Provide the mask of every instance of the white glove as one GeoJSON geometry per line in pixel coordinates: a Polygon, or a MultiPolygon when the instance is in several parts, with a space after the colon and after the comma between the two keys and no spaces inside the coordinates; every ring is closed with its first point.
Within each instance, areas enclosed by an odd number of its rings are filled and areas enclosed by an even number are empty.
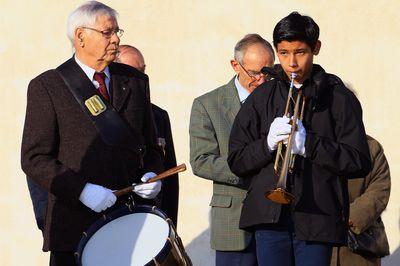
{"type": "Polygon", "coordinates": [[[305,145],[306,135],[306,131],[301,121],[299,119],[297,122],[297,131],[295,131],[292,141],[292,154],[297,154],[305,157],[305,145]]]}
{"type": "MultiPolygon", "coordinates": [[[[159,179],[158,181],[146,184],[143,184],[134,186],[133,192],[134,192],[141,197],[147,199],[151,199],[155,198],[160,191],[161,189],[162,183],[159,179]]],[[[142,176],[141,181],[144,183],[148,181],[151,178],[156,176],[156,174],[152,172],[148,172],[142,176]]]]}
{"type": "Polygon", "coordinates": [[[281,141],[287,140],[289,134],[291,130],[291,126],[289,123],[290,119],[288,117],[284,116],[282,117],[276,117],[272,123],[271,124],[269,132],[267,138],[267,142],[269,151],[273,151],[277,149],[278,143],[281,141]]]}
{"type": "Polygon", "coordinates": [[[115,204],[116,200],[116,196],[113,194],[111,190],[99,185],[94,184],[90,183],[87,183],[81,193],[79,199],[81,202],[89,208],[96,212],[101,212],[115,204]]]}

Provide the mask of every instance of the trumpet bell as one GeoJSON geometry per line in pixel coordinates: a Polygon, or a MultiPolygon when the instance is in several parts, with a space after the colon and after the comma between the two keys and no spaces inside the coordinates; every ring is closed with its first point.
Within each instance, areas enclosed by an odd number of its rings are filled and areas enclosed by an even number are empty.
{"type": "Polygon", "coordinates": [[[276,188],[275,190],[271,190],[266,192],[264,197],[274,202],[281,204],[289,204],[294,200],[295,196],[284,189],[280,188],[276,188]]]}

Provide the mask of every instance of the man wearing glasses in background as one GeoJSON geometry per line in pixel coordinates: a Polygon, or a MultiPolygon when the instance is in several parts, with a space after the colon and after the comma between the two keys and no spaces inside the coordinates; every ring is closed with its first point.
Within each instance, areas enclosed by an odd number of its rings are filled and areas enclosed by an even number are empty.
{"type": "MultiPolygon", "coordinates": [[[[118,27],[116,11],[102,3],[90,1],[77,8],[68,18],[68,36],[75,50],[75,56],[56,69],[47,71],[34,79],[29,83],[26,116],[23,135],[21,157],[22,167],[27,176],[48,193],[48,201],[44,225],[44,238],[43,251],[50,251],[50,265],[75,265],[74,252],[83,233],[89,226],[103,215],[103,211],[110,211],[126,202],[122,199],[118,201],[112,191],[127,187],[134,183],[144,182],[162,170],[161,154],[156,143],[155,132],[150,103],[146,93],[148,89],[148,76],[126,65],[112,63],[115,58],[123,31],[118,27]],[[117,126],[109,122],[107,114],[111,114],[121,123],[117,126]],[[126,136],[126,138],[116,138],[112,136],[126,136]],[[110,130],[111,125],[115,126],[110,130]]],[[[132,195],[137,202],[155,198],[161,188],[161,181],[153,183],[136,186],[132,195]]]]}
{"type": "Polygon", "coordinates": [[[211,248],[216,250],[216,265],[257,265],[254,238],[250,232],[239,229],[239,221],[242,202],[246,195],[249,183],[243,179],[238,177],[231,172],[227,163],[229,134],[235,117],[246,98],[254,89],[268,78],[261,73],[261,69],[266,66],[272,66],[274,62],[274,54],[272,46],[258,34],[248,34],[236,44],[234,51],[234,57],[231,61],[231,65],[236,74],[227,84],[220,87],[195,99],[192,106],[190,122],[190,161],[194,175],[213,181],[213,196],[211,202],[211,248]]]}

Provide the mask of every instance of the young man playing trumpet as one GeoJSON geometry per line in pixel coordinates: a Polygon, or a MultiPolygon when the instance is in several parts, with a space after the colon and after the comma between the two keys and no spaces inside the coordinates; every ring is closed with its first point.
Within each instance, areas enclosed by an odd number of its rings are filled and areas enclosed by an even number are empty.
{"type": "Polygon", "coordinates": [[[258,265],[301,265],[314,266],[329,265],[332,246],[345,244],[347,232],[348,211],[349,207],[346,177],[364,176],[370,169],[370,157],[363,124],[361,106],[352,92],[347,89],[339,78],[324,71],[322,67],[313,63],[314,56],[318,54],[321,47],[319,39],[319,26],[309,17],[293,12],[278,23],[274,29],[273,38],[274,44],[280,63],[268,71],[274,75],[274,79],[263,84],[250,95],[236,117],[230,136],[228,163],[233,173],[244,178],[251,178],[251,184],[242,209],[240,228],[255,230],[258,265]],[[288,154],[281,164],[289,166],[289,170],[274,166],[276,157],[284,158],[286,145],[288,154]],[[288,87],[293,87],[291,99],[300,101],[296,109],[292,101],[288,99],[288,87]],[[303,94],[306,101],[302,109],[302,97],[296,97],[303,94]]]}

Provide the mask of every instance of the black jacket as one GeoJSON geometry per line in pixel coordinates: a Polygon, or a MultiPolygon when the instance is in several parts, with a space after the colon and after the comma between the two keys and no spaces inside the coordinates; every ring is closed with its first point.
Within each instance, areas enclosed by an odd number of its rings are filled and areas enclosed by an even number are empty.
{"type": "MultiPolygon", "coordinates": [[[[164,155],[163,160],[164,169],[167,170],[176,166],[176,158],[173,141],[170,121],[168,113],[166,111],[154,104],[152,104],[152,113],[153,111],[156,126],[156,130],[157,140],[158,144],[164,144],[163,151],[164,155]]],[[[158,196],[160,199],[160,207],[173,222],[176,227],[177,225],[178,212],[179,190],[179,185],[178,174],[174,174],[174,175],[163,180],[162,190],[158,196]]]]}
{"type": "MultiPolygon", "coordinates": [[[[135,182],[139,182],[143,173],[150,171],[158,173],[163,170],[161,155],[157,146],[150,102],[147,100],[148,80],[147,76],[132,68],[122,64],[111,63],[109,67],[111,78],[112,105],[126,123],[129,128],[146,146],[143,169],[139,155],[123,147],[116,147],[108,146],[102,139],[98,131],[79,105],[57,70],[48,70],[31,81],[28,88],[26,115],[21,150],[21,160],[22,168],[28,177],[33,180],[49,193],[44,226],[44,251],[74,251],[84,231],[94,222],[101,217],[102,213],[95,213],[80,202],[79,197],[87,181],[114,190],[125,188],[135,182]]],[[[85,91],[94,95],[99,93],[73,58],[65,62],[79,79],[87,84],[85,91]]],[[[119,201],[113,207],[117,208],[123,202],[119,201]]]]}
{"type": "MultiPolygon", "coordinates": [[[[289,177],[289,189],[296,197],[291,207],[291,214],[297,239],[341,244],[345,242],[346,238],[349,205],[347,187],[347,177],[365,176],[370,169],[370,157],[363,124],[361,106],[352,92],[346,88],[340,79],[334,75],[328,74],[318,65],[314,65],[311,78],[305,81],[302,88],[307,99],[304,115],[303,123],[307,133],[305,142],[306,158],[297,155],[294,174],[289,177]]],[[[268,200],[264,196],[265,192],[276,188],[278,177],[274,175],[273,167],[276,152],[269,153],[267,146],[267,137],[270,126],[275,118],[283,115],[289,86],[288,80],[281,67],[276,65],[277,77],[271,81],[264,83],[249,96],[237,116],[232,129],[230,138],[228,162],[233,173],[239,176],[252,178],[251,184],[248,195],[244,201],[240,223],[240,228],[248,228],[256,225],[277,223],[280,217],[281,205],[268,200]]]]}
{"type": "MultiPolygon", "coordinates": [[[[152,104],[152,109],[155,121],[157,138],[161,138],[165,139],[165,146],[164,150],[165,152],[163,160],[164,168],[166,170],[176,166],[176,160],[169,117],[167,112],[156,105],[152,104]]],[[[178,206],[179,196],[179,185],[178,174],[176,174],[164,180],[163,181],[162,190],[160,194],[160,207],[174,223],[177,227],[178,206]]],[[[37,184],[31,178],[27,177],[27,182],[33,207],[35,217],[38,228],[42,231],[44,230],[45,217],[48,200],[48,192],[37,184]]]]}

